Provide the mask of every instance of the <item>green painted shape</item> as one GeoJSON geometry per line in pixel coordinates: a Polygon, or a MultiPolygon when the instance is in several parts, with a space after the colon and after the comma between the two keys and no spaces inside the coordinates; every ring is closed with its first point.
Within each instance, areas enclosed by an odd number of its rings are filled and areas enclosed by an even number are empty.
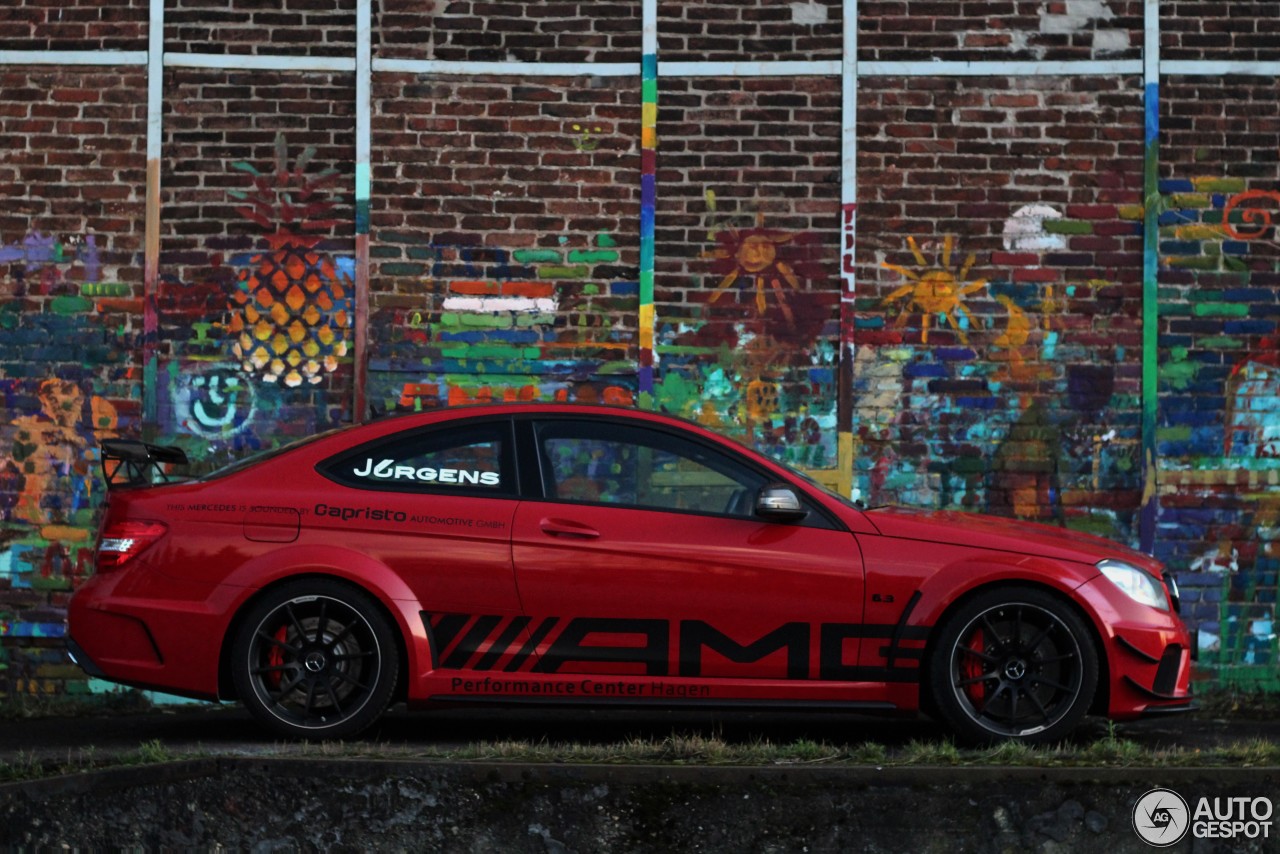
{"type": "Polygon", "coordinates": [[[438,324],[442,326],[453,327],[459,327],[461,324],[461,317],[459,314],[450,312],[451,313],[442,313],[439,318],[438,324]]]}
{"type": "Polygon", "coordinates": [[[1245,304],[1218,302],[1197,304],[1193,306],[1193,315],[1201,317],[1243,317],[1248,316],[1249,306],[1245,304]]]}
{"type": "Polygon", "coordinates": [[[1092,234],[1094,230],[1093,223],[1088,221],[1061,219],[1044,219],[1043,224],[1044,230],[1048,233],[1071,235],[1076,234],[1092,234]]]}
{"type": "Polygon", "coordinates": [[[1179,426],[1175,427],[1159,427],[1157,430],[1157,440],[1162,441],[1178,442],[1190,440],[1192,436],[1192,429],[1188,426],[1179,426]]]}
{"type": "Polygon", "coordinates": [[[131,286],[124,283],[83,283],[80,289],[80,295],[84,297],[107,297],[118,298],[131,296],[131,286]]]}
{"type": "Polygon", "coordinates": [[[584,295],[598,295],[600,292],[600,287],[596,284],[592,283],[588,283],[583,286],[582,291],[584,295]]]}
{"type": "Polygon", "coordinates": [[[196,341],[201,342],[209,340],[208,335],[208,331],[212,328],[214,324],[207,322],[197,322],[192,324],[192,328],[196,333],[196,341]]]}
{"type": "Polygon", "coordinates": [[[510,314],[482,314],[466,313],[459,315],[462,326],[472,328],[495,329],[507,329],[513,327],[513,319],[510,314]]]}
{"type": "Polygon", "coordinates": [[[1163,364],[1159,368],[1159,375],[1161,379],[1174,389],[1185,390],[1196,377],[1199,367],[1197,363],[1186,361],[1178,361],[1163,364]]]}
{"type": "Polygon", "coordinates": [[[1170,208],[1197,209],[1212,208],[1212,195],[1205,193],[1174,193],[1169,198],[1169,204],[1170,208]]]}
{"type": "Polygon", "coordinates": [[[55,297],[51,302],[50,307],[54,313],[62,315],[69,315],[85,313],[94,309],[94,301],[78,296],[64,296],[55,297]]]}
{"type": "Polygon", "coordinates": [[[1224,336],[1201,339],[1197,342],[1200,347],[1211,350],[1221,350],[1242,349],[1247,346],[1246,342],[1240,339],[1224,336]]]}
{"type": "Polygon", "coordinates": [[[473,360],[496,359],[536,359],[541,355],[538,347],[518,347],[509,345],[487,344],[471,344],[458,346],[442,347],[440,352],[444,357],[473,360]]]}
{"type": "Polygon", "coordinates": [[[1167,259],[1167,265],[1174,268],[1204,270],[1208,271],[1217,269],[1219,265],[1218,259],[1207,256],[1182,256],[1180,257],[1171,257],[1167,259]]]}
{"type": "Polygon", "coordinates": [[[656,103],[658,96],[658,85],[656,80],[649,79],[642,81],[642,90],[641,94],[643,103],[656,103]]]}
{"type": "Polygon", "coordinates": [[[612,247],[617,245],[616,242],[612,236],[606,233],[597,234],[596,241],[596,245],[602,247],[612,247]]]}
{"type": "Polygon", "coordinates": [[[1198,192],[1207,193],[1234,193],[1243,192],[1246,188],[1246,183],[1243,178],[1212,177],[1192,178],[1192,184],[1198,192]]]}
{"type": "Polygon", "coordinates": [[[554,314],[544,313],[530,314],[532,313],[521,313],[516,315],[515,324],[518,328],[528,328],[536,326],[548,326],[553,325],[556,319],[554,314]]]}
{"type": "Polygon", "coordinates": [[[562,258],[560,251],[552,249],[522,249],[513,251],[512,257],[518,262],[523,263],[561,262],[562,258]]]}
{"type": "Polygon", "coordinates": [[[537,268],[537,277],[541,279],[584,279],[590,276],[590,269],[584,265],[575,266],[565,265],[549,265],[537,268]]]}
{"type": "Polygon", "coordinates": [[[616,262],[619,257],[619,253],[615,251],[601,250],[574,250],[569,252],[567,260],[571,263],[609,263],[616,262]]]}

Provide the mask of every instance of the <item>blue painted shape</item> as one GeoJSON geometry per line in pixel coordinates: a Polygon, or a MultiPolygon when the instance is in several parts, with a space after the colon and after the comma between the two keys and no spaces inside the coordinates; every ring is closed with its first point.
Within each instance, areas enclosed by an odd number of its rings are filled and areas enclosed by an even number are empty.
{"type": "MultiPolygon", "coordinates": [[[[1186,192],[1193,192],[1195,189],[1193,184],[1190,180],[1184,179],[1164,179],[1159,182],[1159,190],[1162,194],[1186,192]]],[[[1150,128],[1147,129],[1148,134],[1147,141],[1155,140],[1155,136],[1151,134],[1150,128]]],[[[1153,87],[1149,86],[1147,88],[1149,95],[1153,87]]],[[[1149,101],[1153,99],[1148,98],[1149,101]]]]}
{"type": "Polygon", "coordinates": [[[1237,320],[1224,322],[1223,331],[1229,335],[1271,335],[1277,330],[1275,321],[1259,320],[1237,320]]]}
{"type": "Polygon", "coordinates": [[[969,348],[947,348],[944,347],[934,350],[934,354],[935,358],[945,361],[970,361],[976,359],[977,355],[975,351],[969,348]]]}
{"type": "Polygon", "coordinates": [[[911,378],[944,378],[949,376],[944,365],[933,363],[912,363],[904,367],[904,376],[911,378]]]}

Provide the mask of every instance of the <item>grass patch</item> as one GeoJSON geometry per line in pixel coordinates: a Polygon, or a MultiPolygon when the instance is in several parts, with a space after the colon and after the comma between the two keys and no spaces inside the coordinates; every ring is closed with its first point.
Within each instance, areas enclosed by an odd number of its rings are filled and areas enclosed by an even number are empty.
{"type": "MultiPolygon", "coordinates": [[[[1212,749],[1151,749],[1110,733],[1088,743],[1039,746],[1008,742],[985,748],[959,747],[950,741],[914,741],[895,748],[869,741],[854,745],[810,741],[729,743],[716,736],[676,733],[661,739],[635,739],[609,744],[550,743],[513,740],[475,743],[454,749],[357,742],[278,743],[263,749],[257,756],[363,760],[465,762],[513,762],[546,764],[716,766],[772,766],[823,765],[849,767],[1112,767],[1171,768],[1196,767],[1280,767],[1280,744],[1255,738],[1212,749]]],[[[105,757],[89,746],[58,760],[38,759],[34,754],[22,753],[8,761],[0,761],[0,782],[13,782],[115,767],[140,766],[217,755],[215,750],[175,751],[154,738],[125,753],[105,757]]]]}

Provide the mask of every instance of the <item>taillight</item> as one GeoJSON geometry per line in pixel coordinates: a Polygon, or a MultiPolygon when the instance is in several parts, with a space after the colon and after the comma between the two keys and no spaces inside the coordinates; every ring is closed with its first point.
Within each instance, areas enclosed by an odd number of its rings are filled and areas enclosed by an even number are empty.
{"type": "Polygon", "coordinates": [[[103,531],[98,543],[96,565],[99,572],[108,571],[122,566],[158,541],[167,532],[167,526],[159,522],[141,521],[129,521],[112,524],[103,531]]]}

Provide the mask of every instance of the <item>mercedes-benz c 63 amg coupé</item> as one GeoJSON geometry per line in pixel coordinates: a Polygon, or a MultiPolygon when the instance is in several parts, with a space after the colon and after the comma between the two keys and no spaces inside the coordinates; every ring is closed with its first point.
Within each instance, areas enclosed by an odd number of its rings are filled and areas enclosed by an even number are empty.
{"type": "Polygon", "coordinates": [[[159,483],[153,474],[186,461],[180,450],[130,441],[104,442],[104,465],[112,481],[97,541],[96,572],[70,600],[68,642],[73,656],[88,673],[108,680],[198,698],[239,700],[268,728],[289,737],[346,737],[367,728],[393,701],[423,707],[455,702],[592,706],[815,709],[932,714],[964,741],[1058,740],[1090,712],[1118,720],[1189,707],[1190,636],[1177,614],[1177,587],[1154,559],[1112,542],[1054,527],[961,513],[862,508],[780,464],[695,424],[653,413],[605,407],[531,404],[469,407],[398,416],[322,434],[190,481],[159,483]]]}

